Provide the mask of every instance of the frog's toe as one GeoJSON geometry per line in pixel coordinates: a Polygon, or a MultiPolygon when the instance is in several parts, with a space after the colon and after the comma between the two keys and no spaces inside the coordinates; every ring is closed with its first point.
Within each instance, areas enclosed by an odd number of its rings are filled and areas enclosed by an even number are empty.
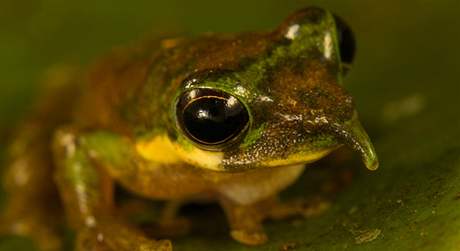
{"type": "Polygon", "coordinates": [[[240,229],[238,230],[232,230],[230,233],[232,238],[241,243],[252,246],[261,245],[267,242],[268,238],[266,234],[262,230],[254,231],[244,229],[240,229]]]}

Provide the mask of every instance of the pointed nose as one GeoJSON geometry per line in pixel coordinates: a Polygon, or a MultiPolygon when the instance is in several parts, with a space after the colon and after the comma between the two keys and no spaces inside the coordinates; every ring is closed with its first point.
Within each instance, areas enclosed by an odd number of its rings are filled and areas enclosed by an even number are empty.
{"type": "Polygon", "coordinates": [[[372,170],[378,169],[379,165],[379,161],[372,143],[369,138],[369,137],[362,126],[356,114],[355,114],[351,120],[343,124],[333,124],[332,126],[333,134],[337,137],[339,141],[348,146],[361,155],[362,160],[367,168],[367,169],[372,170]]]}

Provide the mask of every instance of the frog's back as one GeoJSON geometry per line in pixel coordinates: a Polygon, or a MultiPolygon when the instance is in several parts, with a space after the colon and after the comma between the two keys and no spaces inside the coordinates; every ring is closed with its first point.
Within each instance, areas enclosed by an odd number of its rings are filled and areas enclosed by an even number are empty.
{"type": "Polygon", "coordinates": [[[117,132],[129,133],[128,126],[124,123],[123,118],[125,115],[122,107],[135,98],[136,93],[146,81],[150,65],[155,61],[159,54],[161,40],[154,40],[137,45],[126,47],[115,48],[109,53],[90,66],[83,77],[82,90],[81,95],[75,103],[75,109],[73,115],[73,124],[83,128],[91,127],[89,128],[110,129],[117,132]]]}

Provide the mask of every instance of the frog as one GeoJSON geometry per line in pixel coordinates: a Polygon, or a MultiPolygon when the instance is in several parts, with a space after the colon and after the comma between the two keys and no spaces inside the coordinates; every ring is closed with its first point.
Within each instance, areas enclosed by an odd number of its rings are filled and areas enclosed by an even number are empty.
{"type": "Polygon", "coordinates": [[[226,216],[232,239],[246,245],[261,245],[269,240],[262,225],[266,219],[283,219],[288,216],[301,215],[303,208],[297,204],[279,200],[279,194],[299,179],[308,164],[319,160],[342,147],[347,147],[358,153],[367,169],[376,170],[379,164],[376,152],[370,139],[360,122],[353,98],[345,89],[343,80],[351,68],[356,48],[352,31],[343,19],[321,7],[307,7],[292,14],[271,31],[226,34],[208,33],[197,36],[151,39],[115,49],[85,69],[66,67],[54,71],[47,80],[52,86],[38,102],[31,115],[20,125],[8,148],[8,157],[3,186],[9,198],[1,215],[1,232],[31,237],[42,250],[60,250],[62,243],[60,226],[65,222],[75,233],[75,250],[138,250],[149,251],[172,250],[171,240],[149,237],[119,212],[114,186],[119,186],[130,193],[147,199],[166,202],[165,222],[174,223],[181,205],[195,201],[218,202],[226,216]]]}

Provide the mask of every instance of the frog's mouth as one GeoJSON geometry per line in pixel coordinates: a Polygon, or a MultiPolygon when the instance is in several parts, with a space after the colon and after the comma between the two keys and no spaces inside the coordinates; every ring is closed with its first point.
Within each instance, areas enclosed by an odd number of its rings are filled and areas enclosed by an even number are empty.
{"type": "Polygon", "coordinates": [[[338,146],[334,146],[336,147],[332,147],[312,152],[307,153],[309,154],[301,153],[293,154],[286,158],[282,159],[271,160],[262,162],[262,166],[267,167],[283,167],[297,165],[303,165],[311,163],[316,161],[324,157],[330,153],[340,147],[338,146]]]}

